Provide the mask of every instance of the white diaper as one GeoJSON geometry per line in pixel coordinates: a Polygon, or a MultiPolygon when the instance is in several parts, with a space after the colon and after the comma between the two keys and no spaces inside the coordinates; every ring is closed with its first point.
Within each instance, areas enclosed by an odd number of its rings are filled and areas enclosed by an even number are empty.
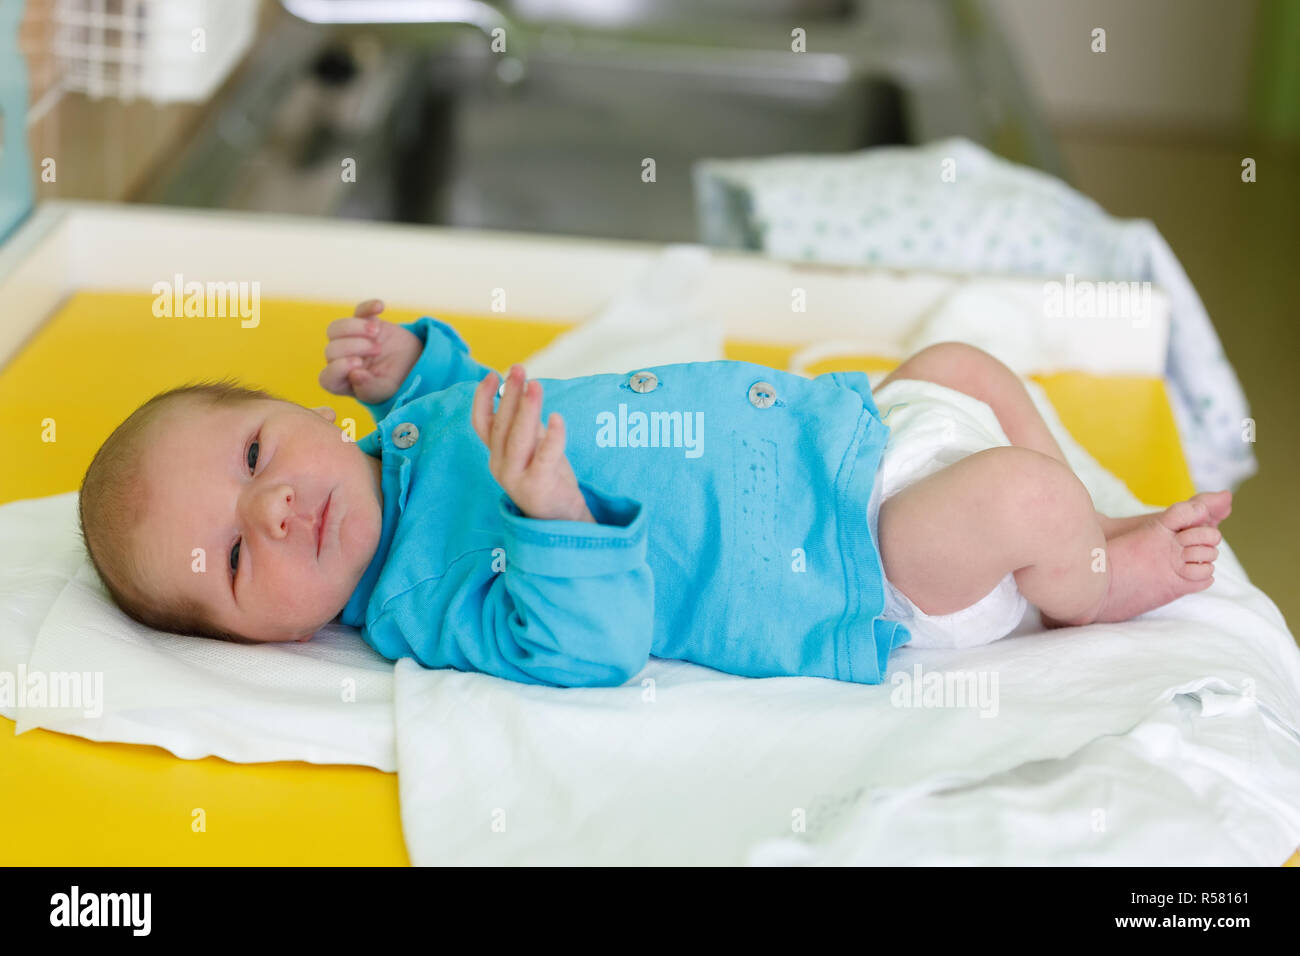
{"type": "MultiPolygon", "coordinates": [[[[904,488],[978,451],[1010,444],[990,406],[963,393],[933,383],[914,380],[896,380],[872,394],[884,422],[891,428],[868,507],[870,531],[878,547],[877,523],[880,504],[904,488]]],[[[970,606],[945,615],[927,615],[885,578],[885,606],[882,617],[905,624],[912,636],[909,646],[955,648],[985,644],[1005,636],[1018,626],[1029,606],[1017,586],[1013,574],[1008,573],[991,592],[970,606]]]]}

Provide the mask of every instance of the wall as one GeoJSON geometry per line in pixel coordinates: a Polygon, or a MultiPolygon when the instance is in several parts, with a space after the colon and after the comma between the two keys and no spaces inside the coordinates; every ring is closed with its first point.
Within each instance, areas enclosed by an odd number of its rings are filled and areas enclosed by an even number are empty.
{"type": "Polygon", "coordinates": [[[990,0],[1018,54],[1024,78],[1038,96],[1053,127],[1100,127],[1126,132],[1185,133],[1235,136],[1247,127],[1257,0],[990,0]],[[1091,32],[1096,26],[1106,29],[1106,53],[1091,52],[1091,32]]]}

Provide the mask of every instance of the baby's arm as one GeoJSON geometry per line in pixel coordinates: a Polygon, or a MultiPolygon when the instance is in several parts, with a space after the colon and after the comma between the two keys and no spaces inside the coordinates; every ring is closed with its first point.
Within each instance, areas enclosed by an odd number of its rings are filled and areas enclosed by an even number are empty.
{"type": "Polygon", "coordinates": [[[353,317],[336,320],[327,329],[326,366],[319,378],[321,386],[330,393],[355,397],[369,408],[377,423],[390,413],[394,397],[406,391],[411,383],[416,385],[409,398],[441,390],[462,381],[479,380],[490,370],[470,356],[468,346],[450,325],[427,316],[410,323],[394,324],[379,319],[384,304],[378,300],[369,300],[357,306],[353,317]]]}
{"type": "Polygon", "coordinates": [[[456,559],[441,575],[428,577],[388,602],[368,627],[368,640],[390,659],[413,655],[426,667],[475,671],[521,682],[570,687],[619,686],[638,673],[649,661],[654,635],[654,578],[647,561],[647,518],[642,503],[581,485],[595,522],[532,519],[520,513],[503,493],[499,508],[503,529],[501,548],[472,550],[456,559]]]}
{"type": "Polygon", "coordinates": [[[531,518],[595,522],[564,452],[565,440],[564,421],[558,413],[551,413],[548,427],[539,425],[542,387],[536,380],[525,384],[525,369],[518,364],[510,369],[497,411],[492,411],[492,397],[497,389],[497,374],[491,372],[480,382],[472,403],[472,424],[490,451],[489,470],[521,513],[531,518]]]}
{"type": "Polygon", "coordinates": [[[624,683],[646,665],[654,638],[654,578],[647,561],[647,521],[640,501],[606,494],[578,482],[564,453],[565,425],[557,413],[544,431],[539,422],[541,383],[524,384],[524,369],[513,366],[497,411],[492,408],[498,376],[486,375],[475,393],[471,414],[474,428],[489,449],[489,469],[504,492],[499,501],[503,545],[499,550],[476,549],[459,556],[444,572],[428,577],[387,603],[368,631],[373,645],[392,659],[412,653],[426,666],[478,671],[518,681],[566,686],[613,686],[624,683]]]}

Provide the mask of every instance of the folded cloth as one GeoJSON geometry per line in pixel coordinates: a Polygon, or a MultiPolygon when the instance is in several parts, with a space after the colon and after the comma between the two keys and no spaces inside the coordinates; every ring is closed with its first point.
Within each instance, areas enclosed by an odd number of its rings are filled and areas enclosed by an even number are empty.
{"type": "Polygon", "coordinates": [[[635,279],[595,317],[571,331],[560,336],[527,359],[526,368],[531,378],[558,378],[625,372],[634,368],[700,361],[723,359],[724,326],[701,307],[697,294],[711,262],[710,250],[694,244],[667,245],[635,279]]]}
{"type": "Polygon", "coordinates": [[[1174,414],[1193,479],[1200,489],[1232,488],[1258,470],[1250,443],[1241,439],[1249,409],[1238,378],[1226,358],[1206,310],[1174,254],[1150,221],[1112,219],[1099,205],[1048,174],[1005,161],[966,139],[954,138],[919,147],[889,147],[835,155],[790,155],[757,159],[700,161],[693,170],[700,235],[707,244],[763,250],[774,257],[830,263],[880,265],[894,268],[1039,276],[1064,283],[1063,279],[1148,281],[1164,289],[1171,300],[1171,326],[1166,372],[1174,414]]]}
{"type": "Polygon", "coordinates": [[[15,721],[18,735],[36,726],[97,740],[156,745],[188,760],[213,755],[235,762],[301,760],[316,763],[364,764],[391,772],[396,767],[392,720],[393,666],[360,641],[354,630],[335,623],[324,628],[310,642],[251,646],[153,631],[131,620],[112,602],[89,562],[78,533],[76,492],[0,505],[0,539],[6,542],[0,566],[0,713],[15,721]]]}

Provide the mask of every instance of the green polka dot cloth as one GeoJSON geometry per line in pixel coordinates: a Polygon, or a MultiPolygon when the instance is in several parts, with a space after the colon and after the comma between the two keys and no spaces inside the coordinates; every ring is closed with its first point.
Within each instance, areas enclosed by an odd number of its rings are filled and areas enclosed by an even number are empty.
{"type": "Polygon", "coordinates": [[[918,147],[885,147],[844,154],[794,154],[754,159],[699,161],[692,169],[701,241],[711,245],[758,250],[783,259],[960,272],[1022,275],[1063,282],[1067,274],[1098,280],[1149,281],[1167,291],[1172,309],[1166,376],[1175,417],[1193,479],[1200,489],[1234,488],[1257,470],[1252,444],[1242,438],[1249,407],[1234,369],[1227,360],[1207,312],[1177,258],[1150,221],[1113,219],[1097,204],[1046,173],[1008,162],[966,139],[954,138],[918,147]]]}

